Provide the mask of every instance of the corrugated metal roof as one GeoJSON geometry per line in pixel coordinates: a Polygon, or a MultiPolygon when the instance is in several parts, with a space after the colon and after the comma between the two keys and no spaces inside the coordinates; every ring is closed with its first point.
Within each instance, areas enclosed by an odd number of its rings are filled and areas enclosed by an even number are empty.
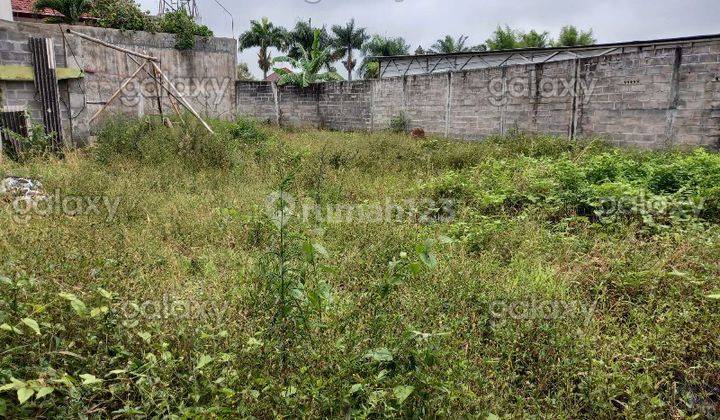
{"type": "Polygon", "coordinates": [[[581,47],[569,47],[535,48],[489,51],[467,52],[448,54],[436,54],[372,57],[380,62],[380,78],[427,74],[454,72],[528,64],[537,64],[582,58],[596,57],[623,53],[628,48],[651,48],[699,42],[720,41],[720,34],[687,37],[599,44],[581,47]]]}

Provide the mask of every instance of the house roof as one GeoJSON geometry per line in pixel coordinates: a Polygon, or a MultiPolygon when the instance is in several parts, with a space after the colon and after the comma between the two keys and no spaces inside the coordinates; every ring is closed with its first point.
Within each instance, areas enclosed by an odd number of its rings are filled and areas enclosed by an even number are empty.
{"type": "Polygon", "coordinates": [[[34,8],[35,0],[11,0],[12,9],[13,13],[26,16],[31,15],[37,15],[42,17],[59,16],[63,15],[59,13],[50,9],[45,9],[41,11],[35,11],[34,8]]]}
{"type": "MultiPolygon", "coordinates": [[[[277,73],[273,72],[267,76],[264,80],[264,81],[269,82],[277,82],[281,78],[280,77],[277,73]]],[[[292,73],[292,70],[286,67],[282,68],[282,69],[289,73],[292,73]]]]}

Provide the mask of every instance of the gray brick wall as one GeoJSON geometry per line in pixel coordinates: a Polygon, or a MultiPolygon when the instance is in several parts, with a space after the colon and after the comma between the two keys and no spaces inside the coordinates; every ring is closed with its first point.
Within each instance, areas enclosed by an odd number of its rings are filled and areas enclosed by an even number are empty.
{"type": "Polygon", "coordinates": [[[371,107],[373,83],[368,81],[349,82],[337,82],[321,84],[322,89],[319,96],[319,106],[320,126],[327,129],[343,131],[370,131],[372,122],[372,114],[371,107]]]}
{"type": "MultiPolygon", "coordinates": [[[[80,67],[86,72],[83,80],[61,81],[59,85],[63,128],[76,144],[82,144],[105,118],[118,113],[133,116],[158,113],[154,81],[144,72],[124,90],[119,100],[114,101],[105,114],[91,125],[89,119],[105,102],[137,68],[137,64],[124,54],[70,34],[63,34],[59,25],[0,21],[0,64],[32,66],[28,40],[32,36],[53,38],[57,67],[80,67]]],[[[71,27],[75,30],[103,40],[109,43],[154,56],[160,59],[160,65],[167,76],[197,111],[206,116],[232,118],[236,112],[235,86],[236,40],[215,37],[205,41],[198,38],[196,46],[193,50],[180,51],[173,48],[175,41],[173,35],[86,27],[71,27]]],[[[39,104],[35,99],[33,83],[0,81],[0,106],[15,105],[26,106],[36,122],[40,122],[39,104]]],[[[165,113],[173,112],[166,94],[162,94],[165,113]]]]}
{"type": "MultiPolygon", "coordinates": [[[[366,81],[320,84],[307,89],[279,87],[280,123],[343,130],[387,130],[393,117],[403,113],[409,118],[411,127],[422,127],[426,132],[455,138],[476,139],[513,130],[579,137],[602,137],[618,145],[652,149],[676,146],[701,146],[717,149],[720,145],[720,41],[691,43],[682,47],[628,47],[620,54],[589,58],[452,73],[408,76],[366,81]]],[[[273,104],[270,85],[262,83],[238,83],[238,111],[270,120],[277,118],[273,104]]]]}

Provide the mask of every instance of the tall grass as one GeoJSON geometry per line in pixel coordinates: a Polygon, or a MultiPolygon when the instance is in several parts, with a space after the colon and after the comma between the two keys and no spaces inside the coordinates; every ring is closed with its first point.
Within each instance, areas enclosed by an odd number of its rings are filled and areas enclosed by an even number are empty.
{"type": "Polygon", "coordinates": [[[519,134],[476,142],[454,142],[436,138],[414,140],[404,135],[284,131],[246,121],[212,123],[218,134],[212,137],[194,123],[175,121],[171,129],[151,119],[111,121],[101,130],[95,147],[70,153],[62,160],[42,156],[23,163],[3,162],[0,171],[40,179],[48,192],[83,198],[120,198],[112,218],[105,210],[72,215],[57,211],[21,219],[7,200],[0,215],[0,417],[214,416],[219,417],[455,417],[484,416],[615,417],[715,417],[720,399],[720,300],[720,230],[718,226],[720,157],[707,152],[644,152],[614,149],[602,144],[519,134]],[[359,218],[358,208],[394,209],[376,220],[359,218]],[[280,188],[291,201],[273,200],[280,188]]]}

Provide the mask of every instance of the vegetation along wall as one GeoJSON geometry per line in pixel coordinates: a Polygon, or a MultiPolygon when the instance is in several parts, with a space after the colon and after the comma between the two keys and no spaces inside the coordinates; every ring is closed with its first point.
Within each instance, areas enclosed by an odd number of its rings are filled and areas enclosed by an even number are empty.
{"type": "MultiPolygon", "coordinates": [[[[59,85],[61,119],[66,138],[80,145],[90,134],[92,128],[102,123],[103,118],[113,114],[120,113],[134,116],[158,113],[155,84],[148,74],[143,72],[123,89],[122,93],[96,122],[88,123],[90,118],[138,67],[137,63],[122,52],[111,49],[62,31],[69,28],[118,46],[159,58],[161,68],[175,87],[199,113],[215,117],[230,118],[235,114],[235,88],[236,40],[224,38],[197,38],[194,48],[187,50],[175,49],[175,35],[88,27],[0,21],[0,107],[21,107],[29,111],[35,123],[42,124],[41,107],[32,77],[32,57],[29,42],[30,37],[52,38],[59,85]]],[[[163,92],[162,101],[166,113],[174,112],[168,101],[167,94],[163,92]]]]}
{"type": "Polygon", "coordinates": [[[702,146],[714,149],[720,148],[720,41],[690,43],[680,46],[626,47],[621,54],[534,64],[507,66],[460,72],[387,78],[370,81],[322,83],[303,89],[260,82],[238,82],[236,88],[237,108],[239,113],[290,125],[302,125],[338,130],[361,130],[374,131],[388,129],[392,118],[403,113],[409,121],[409,128],[420,127],[429,133],[464,139],[479,139],[489,135],[517,130],[581,137],[602,136],[618,145],[654,149],[676,146],[702,146]]]}

